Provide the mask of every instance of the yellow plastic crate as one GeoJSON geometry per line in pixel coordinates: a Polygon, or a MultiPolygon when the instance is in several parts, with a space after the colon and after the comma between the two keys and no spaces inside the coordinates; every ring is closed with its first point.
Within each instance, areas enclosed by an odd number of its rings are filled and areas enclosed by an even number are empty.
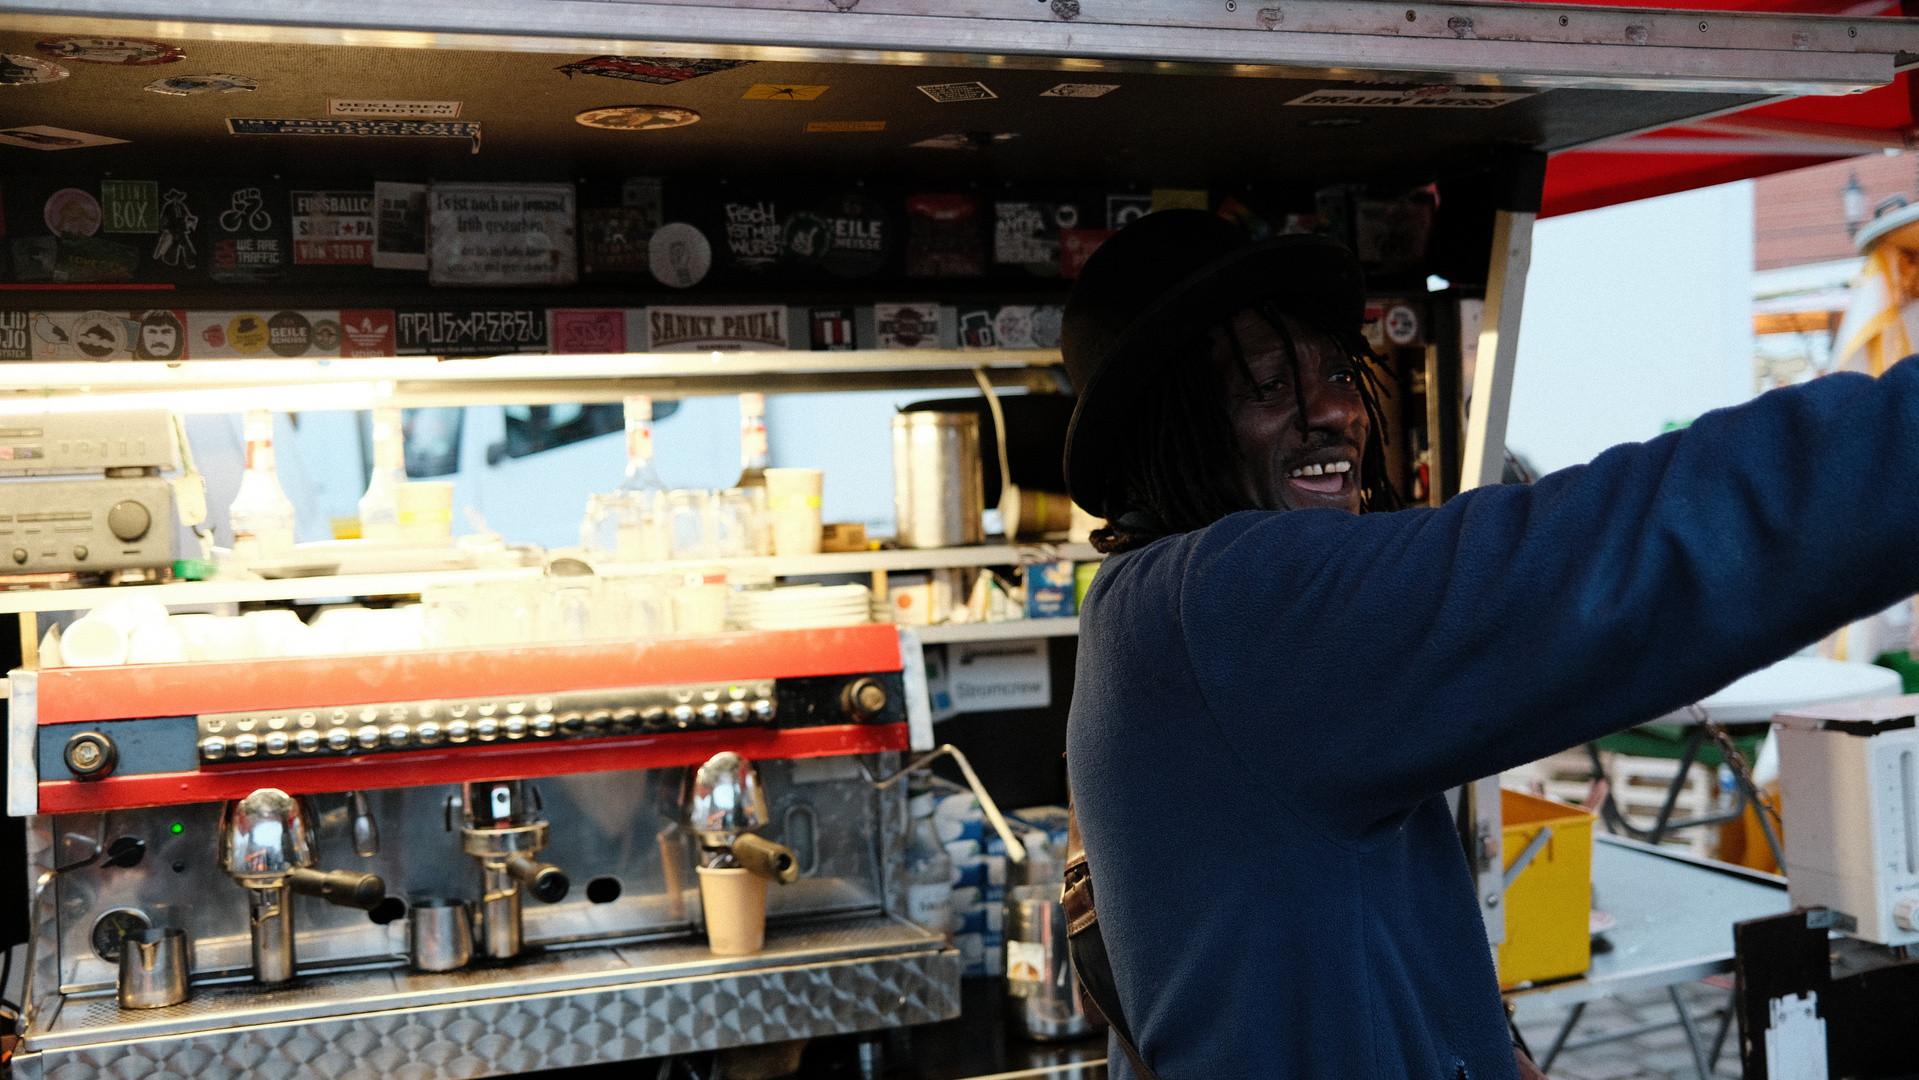
{"type": "Polygon", "coordinates": [[[1543,827],[1551,827],[1552,836],[1504,895],[1506,942],[1498,947],[1498,973],[1502,987],[1580,974],[1590,965],[1590,931],[1592,836],[1594,815],[1579,808],[1502,789],[1503,865],[1510,866],[1543,827]]]}

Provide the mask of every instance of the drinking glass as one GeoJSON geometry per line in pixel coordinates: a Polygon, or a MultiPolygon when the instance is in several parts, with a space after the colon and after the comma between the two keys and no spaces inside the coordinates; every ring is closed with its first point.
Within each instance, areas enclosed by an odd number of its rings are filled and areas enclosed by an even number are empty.
{"type": "Polygon", "coordinates": [[[668,517],[671,540],[671,554],[674,559],[708,559],[716,557],[718,548],[712,492],[701,489],[679,489],[668,493],[668,517]]]}

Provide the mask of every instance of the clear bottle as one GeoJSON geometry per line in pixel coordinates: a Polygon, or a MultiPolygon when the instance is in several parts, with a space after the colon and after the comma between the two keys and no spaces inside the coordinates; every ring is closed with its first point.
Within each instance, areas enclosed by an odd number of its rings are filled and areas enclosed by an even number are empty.
{"type": "Polygon", "coordinates": [[[623,492],[666,492],[667,488],[653,464],[652,413],[652,400],[648,395],[628,395],[623,400],[627,459],[625,476],[619,490],[623,492]]]}
{"type": "Polygon", "coordinates": [[[265,410],[250,410],[245,414],[244,427],[247,442],[246,467],[236,498],[229,508],[229,518],[234,537],[234,554],[241,561],[272,560],[291,556],[295,542],[295,510],[279,484],[274,461],[272,412],[265,410]]]}
{"type": "Polygon", "coordinates": [[[928,774],[918,773],[909,782],[909,817],[911,824],[905,856],[908,918],[930,930],[940,932],[950,938],[954,928],[952,891],[957,875],[952,858],[941,843],[934,822],[935,796],[925,778],[928,774]]]}
{"type": "Polygon", "coordinates": [[[367,490],[358,504],[362,539],[376,541],[394,541],[401,537],[398,503],[398,485],[406,482],[402,417],[402,409],[386,407],[372,409],[372,435],[373,461],[367,490]]]}
{"type": "Polygon", "coordinates": [[[770,463],[768,436],[765,418],[765,395],[758,393],[744,393],[739,396],[741,419],[741,442],[742,472],[734,488],[764,488],[766,483],[765,472],[770,463]]]}

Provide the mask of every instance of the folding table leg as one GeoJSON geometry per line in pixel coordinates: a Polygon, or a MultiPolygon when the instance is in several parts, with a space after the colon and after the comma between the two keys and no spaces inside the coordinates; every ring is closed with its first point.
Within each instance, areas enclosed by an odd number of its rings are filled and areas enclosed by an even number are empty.
{"type": "Polygon", "coordinates": [[[1536,1062],[1541,1072],[1548,1072],[1560,1051],[1583,1014],[1587,1002],[1582,1001],[1575,1004],[1542,1058],[1536,1062]]]}
{"type": "Polygon", "coordinates": [[[1712,1070],[1696,1024],[1683,996],[1679,985],[1668,986],[1669,996],[1678,1012],[1680,1021],[1693,1056],[1700,1080],[1710,1080],[1712,1070]]]}

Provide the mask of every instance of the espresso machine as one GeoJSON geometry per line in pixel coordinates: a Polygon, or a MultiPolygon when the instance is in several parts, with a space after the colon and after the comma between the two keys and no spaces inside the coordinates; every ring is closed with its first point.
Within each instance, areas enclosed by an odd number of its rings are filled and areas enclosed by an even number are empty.
{"type": "Polygon", "coordinates": [[[960,958],[939,933],[908,921],[902,870],[908,823],[901,785],[874,783],[899,771],[901,752],[933,743],[917,646],[894,626],[879,624],[822,630],[753,632],[540,646],[12,672],[7,812],[26,817],[33,902],[26,1014],[13,1066],[23,1076],[63,1075],[62,1070],[187,1071],[192,1060],[267,1061],[234,1074],[267,1076],[297,1043],[301,1068],[330,1054],[385,1055],[423,1077],[490,1075],[922,1024],[958,1015],[960,958]],[[696,869],[720,841],[786,882],[769,891],[764,948],[749,956],[718,955],[708,947],[696,869]],[[153,1007],[122,1006],[121,951],[184,938],[187,1000],[153,1007]],[[711,835],[690,826],[688,800],[698,766],[727,755],[743,764],[715,782],[752,785],[751,811],[711,835]],[[436,919],[473,943],[452,960],[408,929],[436,919]]]}

